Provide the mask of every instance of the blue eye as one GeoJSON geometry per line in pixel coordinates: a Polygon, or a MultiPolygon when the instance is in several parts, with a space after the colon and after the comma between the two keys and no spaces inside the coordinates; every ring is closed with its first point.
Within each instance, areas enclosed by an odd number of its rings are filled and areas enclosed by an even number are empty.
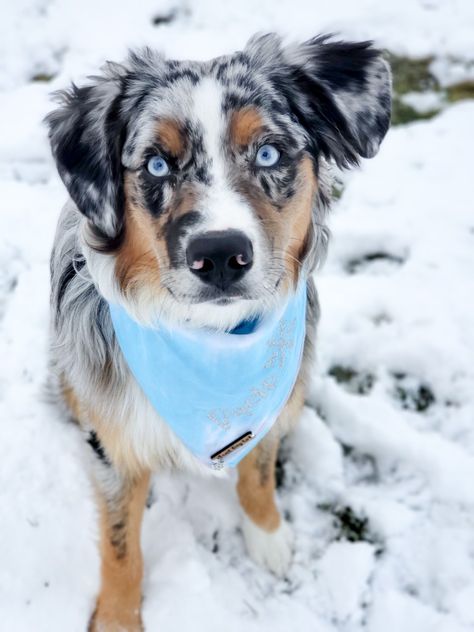
{"type": "Polygon", "coordinates": [[[259,148],[256,156],[255,165],[263,167],[270,167],[276,165],[280,158],[280,153],[277,148],[269,144],[265,144],[259,148]]]}
{"type": "Polygon", "coordinates": [[[147,169],[150,174],[156,177],[161,177],[166,176],[169,172],[169,168],[167,163],[164,158],[158,155],[152,156],[149,160],[147,164],[147,169]]]}

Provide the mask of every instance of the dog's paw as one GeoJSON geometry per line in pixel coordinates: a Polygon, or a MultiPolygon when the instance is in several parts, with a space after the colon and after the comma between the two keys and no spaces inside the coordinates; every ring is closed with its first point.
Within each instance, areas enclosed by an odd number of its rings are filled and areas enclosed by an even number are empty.
{"type": "Polygon", "coordinates": [[[89,623],[88,632],[144,632],[143,625],[139,614],[120,620],[109,613],[102,615],[100,611],[96,610],[92,616],[89,623]]]}
{"type": "Polygon", "coordinates": [[[257,564],[266,568],[279,577],[283,577],[288,570],[291,564],[293,553],[293,534],[289,524],[282,519],[279,527],[274,532],[269,532],[259,527],[244,514],[242,526],[244,537],[249,555],[257,564]]]}

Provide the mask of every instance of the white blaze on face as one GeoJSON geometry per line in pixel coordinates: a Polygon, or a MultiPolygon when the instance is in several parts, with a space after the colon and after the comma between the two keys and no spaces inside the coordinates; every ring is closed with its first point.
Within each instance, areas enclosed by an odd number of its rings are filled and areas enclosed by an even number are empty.
{"type": "Polygon", "coordinates": [[[224,145],[226,141],[226,121],[222,111],[223,89],[214,79],[206,78],[197,84],[193,96],[193,113],[203,132],[204,149],[207,156],[212,160],[211,171],[211,183],[208,189],[208,196],[201,201],[202,207],[201,211],[206,219],[205,231],[240,230],[253,242],[254,254],[258,254],[258,243],[260,239],[260,234],[258,223],[251,208],[245,200],[229,187],[226,175],[228,169],[233,167],[225,162],[224,145]]]}

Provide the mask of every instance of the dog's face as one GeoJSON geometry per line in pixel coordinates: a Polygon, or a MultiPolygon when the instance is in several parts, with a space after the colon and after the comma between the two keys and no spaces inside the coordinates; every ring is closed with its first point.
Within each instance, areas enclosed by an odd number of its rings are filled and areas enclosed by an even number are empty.
{"type": "Polygon", "coordinates": [[[369,44],[344,44],[319,37],[304,44],[284,49],[278,37],[269,35],[252,40],[244,51],[204,63],[169,61],[149,51],[132,54],[125,66],[109,65],[104,75],[92,84],[63,95],[63,106],[49,116],[50,137],[60,173],[78,209],[88,218],[88,239],[93,241],[89,267],[107,298],[125,303],[140,318],[146,320],[159,313],[200,324],[228,327],[275,304],[321,256],[326,240],[324,212],[328,199],[325,183],[326,162],[333,159],[342,167],[357,163],[358,156],[373,157],[388,127],[390,114],[390,77],[386,64],[369,44]],[[97,264],[97,257],[107,257],[108,265],[97,264]]]}

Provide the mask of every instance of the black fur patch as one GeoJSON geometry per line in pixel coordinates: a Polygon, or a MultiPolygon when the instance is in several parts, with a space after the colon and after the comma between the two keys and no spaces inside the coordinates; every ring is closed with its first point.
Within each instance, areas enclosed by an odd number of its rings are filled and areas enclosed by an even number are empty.
{"type": "Polygon", "coordinates": [[[278,80],[294,116],[308,132],[310,150],[316,160],[320,151],[326,158],[333,158],[340,167],[347,167],[358,163],[359,157],[373,157],[389,127],[391,108],[391,93],[390,74],[380,52],[369,42],[356,43],[331,41],[328,36],[320,36],[302,45],[302,62],[289,65],[287,76],[278,71],[278,80]]]}
{"type": "Polygon", "coordinates": [[[115,550],[115,555],[118,560],[124,559],[127,555],[127,529],[128,515],[127,511],[123,510],[120,517],[116,521],[111,524],[109,537],[111,543],[115,550]]]}
{"type": "Polygon", "coordinates": [[[51,113],[46,119],[49,125],[49,135],[53,152],[59,171],[72,199],[82,213],[89,218],[103,239],[115,238],[121,226],[123,217],[123,172],[120,156],[125,136],[125,127],[120,116],[120,91],[119,84],[110,84],[110,89],[106,90],[107,84],[104,82],[79,88],[73,84],[70,90],[61,93],[62,107],[51,113]]]}
{"type": "Polygon", "coordinates": [[[105,465],[110,466],[111,464],[99,439],[95,431],[90,431],[87,439],[87,443],[89,444],[100,461],[105,465]]]}
{"type": "Polygon", "coordinates": [[[192,226],[199,222],[201,215],[197,211],[192,211],[181,216],[176,219],[170,218],[167,223],[164,230],[164,234],[166,242],[170,264],[173,267],[179,266],[184,259],[184,253],[182,253],[180,245],[183,237],[192,226]]]}

